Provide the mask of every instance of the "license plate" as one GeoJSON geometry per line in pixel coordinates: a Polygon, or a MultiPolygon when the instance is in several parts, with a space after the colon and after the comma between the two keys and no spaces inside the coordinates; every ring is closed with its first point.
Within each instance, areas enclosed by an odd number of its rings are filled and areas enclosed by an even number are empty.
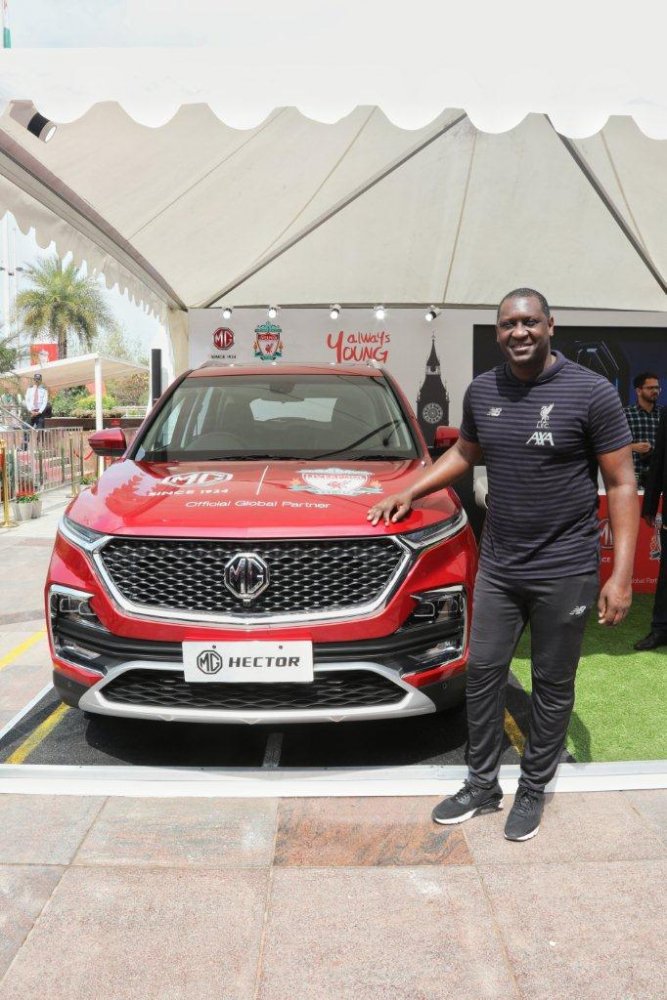
{"type": "Polygon", "coordinates": [[[312,643],[308,641],[269,642],[262,641],[250,642],[236,642],[214,641],[210,642],[186,642],[182,644],[185,681],[191,682],[240,683],[266,683],[287,682],[308,683],[313,681],[313,666],[312,643]]]}

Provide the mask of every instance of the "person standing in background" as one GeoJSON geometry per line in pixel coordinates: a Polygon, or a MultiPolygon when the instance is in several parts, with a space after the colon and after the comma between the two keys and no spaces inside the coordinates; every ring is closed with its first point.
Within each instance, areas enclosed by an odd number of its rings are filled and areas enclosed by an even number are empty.
{"type": "Polygon", "coordinates": [[[641,517],[653,528],[660,545],[660,564],[652,617],[651,630],[648,635],[634,644],[634,648],[639,651],[652,650],[667,644],[667,533],[664,520],[664,506],[667,495],[667,408],[663,408],[660,416],[653,455],[646,483],[641,517]],[[661,495],[663,499],[663,515],[658,513],[661,495]]]}
{"type": "Polygon", "coordinates": [[[30,424],[37,429],[44,429],[45,411],[48,405],[48,391],[42,383],[42,376],[37,372],[33,377],[33,384],[29,386],[26,392],[24,403],[26,408],[30,414],[30,424]]]}
{"type": "Polygon", "coordinates": [[[651,372],[640,372],[633,380],[636,396],[636,404],[628,406],[624,410],[633,437],[632,450],[633,464],[638,488],[645,488],[655,442],[661,408],[656,404],[660,393],[659,377],[651,372]]]}

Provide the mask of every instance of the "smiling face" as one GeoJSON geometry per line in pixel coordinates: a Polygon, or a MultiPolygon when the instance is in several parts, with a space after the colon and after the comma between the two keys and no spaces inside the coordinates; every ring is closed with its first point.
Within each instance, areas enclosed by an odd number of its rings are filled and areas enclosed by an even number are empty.
{"type": "Polygon", "coordinates": [[[554,325],[553,317],[547,317],[539,300],[533,296],[515,296],[504,300],[500,306],[496,327],[496,339],[503,354],[506,358],[514,375],[522,380],[531,380],[536,377],[552,363],[551,347],[554,325]]]}

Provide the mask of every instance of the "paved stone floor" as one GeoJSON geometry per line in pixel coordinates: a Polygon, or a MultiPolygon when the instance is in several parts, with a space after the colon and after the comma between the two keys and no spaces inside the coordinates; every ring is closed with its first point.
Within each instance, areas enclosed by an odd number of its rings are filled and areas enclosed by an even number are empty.
{"type": "MultiPolygon", "coordinates": [[[[663,1000],[666,996],[667,789],[550,795],[538,838],[516,845],[502,838],[503,813],[481,817],[453,830],[433,825],[429,818],[433,797],[285,798],[129,798],[105,796],[102,784],[99,796],[0,794],[0,1000],[21,1000],[42,995],[61,1000],[335,1000],[663,1000]]],[[[49,681],[40,596],[58,511],[57,505],[35,524],[0,533],[3,596],[0,608],[0,728],[49,681]],[[21,643],[29,643],[22,655],[5,660],[21,643]]]]}
{"type": "Polygon", "coordinates": [[[10,1000],[45,995],[55,1000],[90,998],[221,1000],[328,998],[412,1000],[507,998],[657,1000],[667,995],[664,967],[667,858],[667,790],[551,796],[538,838],[522,845],[502,839],[502,813],[477,819],[448,830],[430,823],[431,798],[226,799],[156,799],[15,795],[0,796],[0,998],[10,1000]]]}

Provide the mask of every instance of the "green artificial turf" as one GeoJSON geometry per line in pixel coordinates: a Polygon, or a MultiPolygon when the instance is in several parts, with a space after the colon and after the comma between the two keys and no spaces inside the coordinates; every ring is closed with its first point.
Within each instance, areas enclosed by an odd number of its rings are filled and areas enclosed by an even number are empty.
{"type": "MultiPolygon", "coordinates": [[[[578,762],[597,761],[654,760],[667,758],[667,646],[652,652],[637,653],[632,648],[633,643],[649,632],[653,599],[651,595],[635,595],[632,607],[625,621],[616,628],[600,627],[592,614],[587,627],[577,676],[576,701],[568,732],[567,749],[578,762]]],[[[522,638],[512,664],[512,672],[528,692],[531,688],[529,650],[531,641],[527,632],[522,638]]]]}

